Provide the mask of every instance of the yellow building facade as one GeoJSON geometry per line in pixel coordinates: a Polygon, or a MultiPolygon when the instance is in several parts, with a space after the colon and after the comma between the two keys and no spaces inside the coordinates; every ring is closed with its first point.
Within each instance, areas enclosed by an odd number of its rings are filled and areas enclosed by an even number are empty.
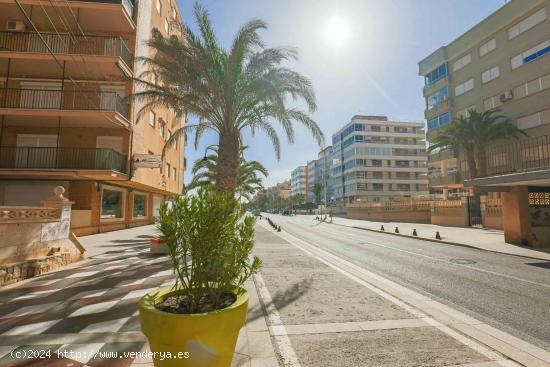
{"type": "Polygon", "coordinates": [[[175,0],[134,1],[130,0],[78,1],[9,0],[0,2],[0,71],[0,206],[39,206],[41,201],[51,196],[52,188],[59,185],[65,188],[69,199],[74,202],[71,226],[76,235],[83,235],[152,223],[156,211],[167,198],[182,192],[185,161],[183,153],[185,145],[184,139],[166,154],[158,168],[139,167],[134,164],[136,155],[160,155],[167,137],[186,121],[176,119],[169,109],[158,108],[137,118],[140,105],[126,98],[139,88],[130,80],[145,71],[144,66],[135,60],[140,57],[153,55],[145,43],[155,28],[168,36],[177,28],[171,24],[182,20],[175,0]]]}

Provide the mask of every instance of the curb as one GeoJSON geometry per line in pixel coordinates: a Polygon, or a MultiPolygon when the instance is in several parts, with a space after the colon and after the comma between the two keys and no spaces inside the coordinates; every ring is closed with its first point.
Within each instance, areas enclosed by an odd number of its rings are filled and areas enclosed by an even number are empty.
{"type": "Polygon", "coordinates": [[[358,229],[373,232],[382,234],[386,234],[396,236],[418,240],[430,241],[431,242],[440,243],[479,250],[483,251],[512,256],[516,256],[525,258],[546,261],[550,261],[547,259],[526,255],[514,254],[487,249],[477,247],[461,243],[435,239],[422,237],[389,232],[390,231],[383,231],[367,228],[355,226],[351,226],[343,224],[324,222],[328,224],[332,224],[345,227],[358,229]]]}

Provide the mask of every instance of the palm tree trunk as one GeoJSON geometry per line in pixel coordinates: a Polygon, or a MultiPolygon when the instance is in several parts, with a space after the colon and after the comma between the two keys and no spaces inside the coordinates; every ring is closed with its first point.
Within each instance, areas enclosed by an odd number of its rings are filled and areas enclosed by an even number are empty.
{"type": "Polygon", "coordinates": [[[220,135],[219,142],[218,159],[216,169],[216,188],[218,192],[228,193],[233,195],[235,193],[239,166],[240,154],[239,156],[240,142],[238,132],[222,132],[220,135]]]}
{"type": "Polygon", "coordinates": [[[479,147],[478,150],[478,156],[479,160],[478,165],[479,177],[483,177],[487,176],[487,160],[486,151],[485,147],[479,147]]]}
{"type": "Polygon", "coordinates": [[[469,168],[470,179],[476,178],[478,175],[477,166],[475,158],[475,152],[472,150],[467,150],[466,152],[468,168],[469,168]]]}

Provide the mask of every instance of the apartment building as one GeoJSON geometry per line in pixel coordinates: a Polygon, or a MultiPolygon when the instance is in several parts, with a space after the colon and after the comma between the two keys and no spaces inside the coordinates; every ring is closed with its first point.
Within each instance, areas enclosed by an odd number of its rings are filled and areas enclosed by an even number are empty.
{"type": "Polygon", "coordinates": [[[497,108],[528,135],[517,140],[491,142],[486,148],[486,160],[487,172],[471,180],[467,165],[459,151],[457,159],[454,154],[444,153],[429,156],[429,164],[432,172],[431,181],[432,187],[446,189],[464,185],[477,195],[492,192],[502,192],[503,222],[506,242],[536,246],[550,246],[550,223],[545,219],[550,209],[550,79],[550,0],[512,0],[448,45],[440,48],[419,63],[420,75],[425,76],[426,117],[428,121],[428,140],[437,135],[439,129],[470,110],[485,111],[497,108]]]}
{"type": "MultiPolygon", "coordinates": [[[[425,115],[428,122],[428,140],[436,136],[440,128],[447,125],[457,117],[467,115],[467,110],[485,111],[496,108],[501,109],[501,113],[511,119],[531,137],[540,137],[550,133],[550,110],[550,62],[546,56],[550,55],[550,0],[512,0],[471,29],[449,44],[440,48],[419,63],[419,74],[425,78],[424,96],[426,100],[426,108],[425,115]]],[[[464,179],[468,178],[453,152],[443,152],[430,155],[428,159],[430,175],[430,185],[433,190],[447,196],[449,191],[458,194],[466,192],[463,188],[464,179]]]]}
{"type": "Polygon", "coordinates": [[[131,0],[100,0],[62,1],[18,0],[0,3],[0,84],[0,206],[35,206],[51,195],[53,186],[63,185],[70,200],[74,202],[71,221],[72,230],[77,234],[82,235],[152,223],[154,214],[167,197],[181,192],[185,162],[183,155],[184,141],[168,152],[162,163],[158,160],[166,138],[185,121],[176,121],[170,110],[156,109],[138,120],[136,116],[140,106],[124,98],[137,89],[129,78],[140,75],[145,69],[141,63],[134,62],[137,57],[153,55],[145,44],[155,27],[166,36],[172,32],[171,21],[182,21],[176,0],[135,1],[131,0]],[[143,165],[143,157],[149,164],[150,168],[143,165]]]}
{"type": "Polygon", "coordinates": [[[291,196],[291,186],[290,181],[283,181],[285,182],[278,183],[274,186],[268,188],[267,191],[267,197],[269,200],[273,200],[277,198],[285,199],[289,199],[291,196]]]}
{"type": "Polygon", "coordinates": [[[290,179],[291,187],[291,194],[294,195],[300,194],[304,195],[304,200],[307,200],[308,196],[308,169],[307,165],[305,166],[300,166],[293,170],[291,174],[291,181],[290,179]]]}
{"type": "Polygon", "coordinates": [[[385,116],[366,116],[356,115],[345,125],[332,136],[332,159],[331,170],[333,190],[336,201],[343,203],[361,202],[376,202],[423,196],[428,195],[428,187],[424,124],[423,122],[400,121],[391,121],[385,116]]]}
{"type": "Polygon", "coordinates": [[[307,168],[308,174],[308,200],[317,204],[325,203],[325,196],[330,202],[330,198],[333,197],[332,186],[332,179],[330,173],[330,167],[332,155],[332,146],[328,146],[318,153],[318,158],[312,161],[308,162],[307,168]],[[322,186],[321,197],[318,203],[315,197],[314,189],[317,184],[322,186]]]}

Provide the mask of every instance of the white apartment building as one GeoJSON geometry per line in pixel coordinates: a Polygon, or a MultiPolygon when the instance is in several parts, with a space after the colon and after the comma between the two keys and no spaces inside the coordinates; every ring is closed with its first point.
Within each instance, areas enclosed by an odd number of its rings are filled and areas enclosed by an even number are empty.
{"type": "Polygon", "coordinates": [[[332,154],[331,171],[334,196],[337,201],[349,203],[356,202],[374,202],[424,196],[428,196],[427,159],[424,126],[424,122],[400,121],[390,121],[386,116],[368,116],[356,115],[343,127],[332,136],[332,154]]]}
{"type": "Polygon", "coordinates": [[[291,176],[291,195],[304,194],[304,200],[307,200],[308,192],[308,173],[307,166],[300,166],[292,171],[291,176]]]}

